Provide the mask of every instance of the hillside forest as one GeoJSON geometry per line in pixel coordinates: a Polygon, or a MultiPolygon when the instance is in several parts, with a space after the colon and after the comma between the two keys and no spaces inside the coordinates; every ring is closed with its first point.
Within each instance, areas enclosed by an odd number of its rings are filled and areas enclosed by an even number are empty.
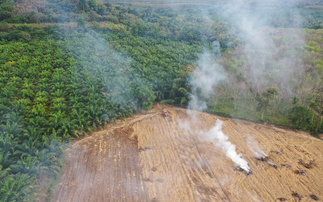
{"type": "Polygon", "coordinates": [[[263,123],[265,122],[282,127],[309,131],[315,136],[323,132],[322,110],[323,106],[323,28],[322,2],[297,3],[290,1],[276,5],[272,3],[264,4],[246,3],[243,7],[234,8],[231,4],[220,1],[214,5],[207,1],[203,4],[168,5],[162,1],[152,1],[149,5],[144,3],[138,4],[132,1],[102,2],[95,0],[0,0],[0,183],[0,201],[18,201],[51,200],[55,192],[55,187],[64,168],[64,150],[71,146],[72,141],[115,121],[150,109],[156,102],[165,103],[186,108],[191,98],[192,93],[199,95],[202,89],[192,89],[191,81],[194,75],[201,73],[205,57],[211,57],[223,72],[224,78],[213,88],[212,95],[205,100],[208,106],[207,112],[223,116],[263,123]],[[240,19],[249,19],[247,24],[240,19]]]}

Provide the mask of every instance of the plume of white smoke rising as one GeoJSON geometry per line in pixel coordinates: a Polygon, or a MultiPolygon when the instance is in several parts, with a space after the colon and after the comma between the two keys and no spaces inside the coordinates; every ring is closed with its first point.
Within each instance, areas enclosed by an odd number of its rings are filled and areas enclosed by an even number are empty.
{"type": "MultiPolygon", "coordinates": [[[[191,76],[189,81],[192,87],[193,95],[197,95],[202,99],[208,99],[214,91],[214,88],[222,81],[226,78],[225,72],[222,66],[217,63],[217,59],[215,55],[210,53],[210,52],[205,50],[203,54],[200,55],[198,62],[198,68],[194,70],[192,76],[191,76]]],[[[213,48],[212,52],[219,52],[220,46],[215,46],[214,44],[213,48]]],[[[194,108],[195,105],[191,105],[194,103],[190,103],[191,108],[194,108]]],[[[212,43],[215,44],[219,44],[220,43],[216,41],[212,43]]]]}
{"type": "Polygon", "coordinates": [[[236,145],[232,144],[228,139],[230,138],[222,132],[222,127],[224,123],[223,121],[218,119],[215,126],[208,131],[201,131],[199,132],[199,136],[200,140],[210,142],[216,147],[221,149],[226,155],[229,158],[238,166],[244,170],[248,173],[251,171],[247,161],[246,160],[242,158],[242,155],[237,153],[236,150],[236,145]]]}
{"type": "Polygon", "coordinates": [[[257,143],[254,139],[253,137],[248,137],[248,140],[247,141],[249,149],[258,157],[260,158],[261,157],[267,157],[267,155],[264,150],[263,148],[259,147],[257,143]]]}
{"type": "MultiPolygon", "coordinates": [[[[198,68],[194,71],[189,81],[191,85],[192,89],[191,100],[188,107],[189,109],[187,113],[191,117],[194,122],[197,122],[197,116],[196,111],[203,111],[207,109],[207,101],[210,97],[215,91],[215,87],[222,81],[224,81],[226,77],[225,72],[222,66],[217,63],[216,59],[220,57],[207,51],[205,51],[199,58],[198,64],[198,68]]],[[[236,153],[236,146],[230,142],[228,136],[223,133],[222,129],[223,121],[217,120],[215,126],[208,131],[199,131],[199,138],[203,141],[212,142],[214,146],[219,148],[238,166],[242,169],[249,173],[251,172],[250,168],[246,160],[241,157],[241,154],[236,153]]],[[[213,48],[212,52],[218,54],[220,53],[220,46],[219,42],[213,42],[213,48]]]]}
{"type": "MultiPolygon", "coordinates": [[[[272,34],[276,32],[285,32],[281,30],[280,31],[264,26],[266,25],[270,25],[273,18],[274,18],[275,12],[269,12],[265,5],[267,3],[277,10],[286,8],[283,4],[287,2],[283,0],[269,1],[258,1],[254,2],[263,12],[255,11],[250,5],[250,1],[246,0],[228,0],[223,7],[223,11],[218,13],[228,22],[230,22],[231,26],[230,30],[236,33],[238,37],[244,40],[245,44],[243,47],[244,57],[246,64],[242,66],[242,72],[246,73],[245,78],[248,84],[252,86],[254,90],[261,92],[269,87],[278,87],[280,90],[280,94],[288,98],[294,95],[295,86],[300,84],[297,82],[291,82],[293,78],[301,78],[301,76],[304,72],[304,68],[302,67],[300,58],[296,53],[288,54],[282,54],[282,45],[276,47],[276,43],[272,34]]],[[[298,36],[294,35],[298,40],[286,42],[286,46],[302,46],[304,42],[302,35],[298,36]]],[[[291,18],[299,18],[300,24],[302,20],[300,17],[298,9],[294,9],[290,12],[291,18]]],[[[289,1],[289,6],[296,6],[296,1],[289,1]]]]}
{"type": "MultiPolygon", "coordinates": [[[[197,116],[196,111],[205,111],[207,108],[207,99],[209,99],[215,88],[221,81],[225,80],[226,76],[223,67],[217,63],[215,55],[208,51],[204,49],[204,53],[201,54],[198,61],[198,68],[193,71],[189,80],[190,85],[191,83],[192,90],[191,99],[188,105],[188,109],[187,113],[193,120],[195,123],[197,120],[197,116]]],[[[220,46],[218,40],[213,43],[213,48],[212,53],[220,53],[220,46]]]]}
{"type": "MultiPolygon", "coordinates": [[[[191,85],[192,89],[191,99],[188,106],[189,112],[190,113],[192,112],[189,110],[203,111],[207,109],[207,104],[206,102],[214,92],[215,87],[222,81],[224,81],[226,77],[225,72],[222,66],[217,63],[215,55],[208,51],[204,50],[204,53],[200,55],[198,62],[198,68],[193,71],[189,81],[191,85]]],[[[213,43],[213,53],[220,53],[220,46],[218,40],[213,43]]]]}

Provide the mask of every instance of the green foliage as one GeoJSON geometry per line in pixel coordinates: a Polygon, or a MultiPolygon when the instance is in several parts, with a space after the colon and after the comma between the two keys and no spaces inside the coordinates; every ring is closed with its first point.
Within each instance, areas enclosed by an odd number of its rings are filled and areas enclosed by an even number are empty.
{"type": "Polygon", "coordinates": [[[304,128],[302,129],[308,128],[308,127],[311,123],[310,117],[311,119],[311,114],[309,109],[303,106],[293,106],[289,113],[289,118],[294,127],[295,127],[298,129],[304,128]]]}
{"type": "Polygon", "coordinates": [[[49,176],[61,169],[62,162],[56,160],[61,156],[63,151],[58,144],[54,146],[52,143],[48,148],[46,145],[46,141],[41,141],[40,134],[36,132],[36,129],[32,129],[29,126],[28,130],[24,130],[20,124],[23,118],[14,112],[9,114],[4,114],[0,127],[0,201],[31,201],[36,199],[37,195],[33,194],[38,188],[35,184],[37,181],[37,177],[45,173],[49,175],[49,176]]]}
{"type": "Polygon", "coordinates": [[[172,98],[174,102],[172,103],[175,104],[180,104],[180,106],[186,106],[190,100],[190,87],[187,82],[189,74],[193,71],[194,67],[189,65],[187,68],[183,69],[181,73],[179,78],[174,79],[173,85],[170,94],[170,98],[172,98]]]}
{"type": "Polygon", "coordinates": [[[255,98],[258,102],[257,110],[260,111],[262,111],[262,115],[261,119],[263,120],[263,116],[267,108],[272,105],[273,100],[277,99],[278,92],[279,92],[278,88],[268,88],[261,94],[257,93],[255,98]]]}
{"type": "MultiPolygon", "coordinates": [[[[62,146],[52,141],[68,141],[114,120],[130,116],[143,108],[149,110],[156,101],[171,98],[182,105],[188,104],[188,89],[186,79],[188,73],[184,71],[187,65],[193,63],[197,56],[193,53],[201,50],[200,44],[189,45],[188,43],[168,40],[160,40],[150,37],[133,36],[128,32],[122,34],[119,29],[113,34],[103,29],[101,34],[85,29],[80,29],[72,33],[61,32],[60,28],[47,27],[43,29],[39,29],[29,26],[2,27],[10,32],[2,40],[8,41],[0,46],[0,108],[1,114],[8,114],[8,118],[3,119],[1,127],[0,145],[1,151],[1,176],[3,176],[3,188],[10,185],[13,192],[0,188],[1,193],[7,192],[0,200],[29,200],[39,188],[35,186],[43,174],[55,178],[61,169],[62,146]],[[19,184],[22,175],[27,179],[23,184],[19,184]]],[[[97,29],[102,29],[97,25],[97,29]]]]}
{"type": "Polygon", "coordinates": [[[9,3],[5,2],[4,2],[0,4],[0,21],[2,21],[10,18],[11,17],[11,13],[14,9],[13,5],[9,3]]]}
{"type": "Polygon", "coordinates": [[[38,39],[43,40],[54,38],[54,39],[58,39],[62,36],[57,35],[57,30],[51,26],[43,28],[44,29],[38,28],[36,28],[32,26],[26,25],[14,26],[10,27],[6,24],[0,24],[0,44],[3,40],[5,45],[6,44],[5,42],[9,41],[13,41],[28,42],[34,39],[38,39]],[[1,35],[1,29],[6,32],[4,32],[3,31],[1,35]]]}
{"type": "Polygon", "coordinates": [[[89,4],[90,8],[96,10],[97,5],[97,1],[95,0],[89,0],[89,4]]]}
{"type": "Polygon", "coordinates": [[[82,16],[80,17],[79,18],[77,22],[77,26],[80,27],[85,27],[85,22],[82,16]]]}
{"type": "MultiPolygon", "coordinates": [[[[83,135],[117,119],[123,119],[143,109],[149,110],[156,101],[165,102],[185,107],[190,99],[190,88],[187,79],[204,47],[211,47],[213,41],[218,40],[221,45],[223,60],[219,61],[227,72],[229,81],[218,86],[214,95],[208,100],[209,112],[219,115],[256,121],[264,120],[264,113],[266,112],[265,120],[271,123],[303,129],[313,130],[313,120],[317,118],[321,103],[322,68],[323,64],[321,56],[322,41],[311,39],[305,46],[296,43],[299,39],[294,35],[272,39],[278,48],[276,59],[270,59],[270,50],[248,50],[255,53],[260,52],[266,56],[264,77],[274,83],[281,72],[283,57],[301,52],[307,68],[302,78],[294,76],[283,84],[292,84],[292,92],[296,94],[303,84],[312,83],[311,89],[316,89],[306,99],[300,96],[293,98],[292,104],[305,104],[290,107],[290,94],[287,102],[279,93],[277,88],[268,88],[260,93],[255,93],[248,82],[248,73],[242,68],[249,65],[247,56],[242,52],[244,41],[229,29],[230,24],[219,19],[216,11],[210,9],[210,19],[201,16],[198,9],[189,7],[180,11],[175,9],[146,7],[140,9],[130,6],[126,8],[93,0],[83,0],[72,2],[67,0],[53,1],[44,0],[44,6],[36,9],[26,1],[20,2],[22,7],[30,6],[31,11],[24,15],[18,10],[13,9],[13,3],[0,1],[0,85],[0,201],[35,201],[40,188],[36,186],[42,177],[57,178],[62,169],[63,147],[61,143],[83,135]],[[77,22],[77,28],[64,24],[58,26],[18,25],[6,24],[10,23],[41,22],[77,22]]],[[[270,26],[281,27],[298,27],[310,25],[297,24],[297,19],[277,15],[270,26]]],[[[322,123],[318,131],[323,130],[322,123]]]]}

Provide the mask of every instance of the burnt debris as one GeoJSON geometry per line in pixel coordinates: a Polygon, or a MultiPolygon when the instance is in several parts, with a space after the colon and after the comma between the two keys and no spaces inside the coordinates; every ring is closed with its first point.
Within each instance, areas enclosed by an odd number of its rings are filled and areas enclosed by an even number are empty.
{"type": "Polygon", "coordinates": [[[303,165],[305,168],[310,169],[314,167],[315,166],[316,166],[315,160],[311,160],[307,163],[302,160],[303,159],[297,159],[299,160],[298,164],[303,165]]]}
{"type": "Polygon", "coordinates": [[[280,201],[286,201],[288,199],[284,198],[280,197],[282,198],[276,198],[280,201]]]}
{"type": "Polygon", "coordinates": [[[246,171],[246,176],[253,174],[253,173],[250,169],[247,173],[246,171]]]}
{"type": "Polygon", "coordinates": [[[259,161],[262,162],[267,162],[267,165],[270,166],[274,167],[276,170],[278,168],[277,165],[276,165],[270,161],[269,160],[269,156],[265,155],[267,156],[262,156],[258,158],[255,158],[259,161]]]}
{"type": "MultiPolygon", "coordinates": [[[[244,172],[245,170],[239,167],[235,167],[234,171],[244,172]]],[[[246,176],[253,174],[252,170],[248,170],[250,171],[246,171],[246,176]]]]}
{"type": "Polygon", "coordinates": [[[243,172],[245,170],[241,169],[243,168],[237,167],[233,170],[236,171],[243,172]]]}
{"type": "Polygon", "coordinates": [[[300,201],[303,197],[303,196],[295,192],[292,192],[292,196],[294,197],[298,197],[300,201]]]}
{"type": "Polygon", "coordinates": [[[258,158],[256,158],[258,161],[265,162],[269,160],[269,157],[267,156],[262,156],[258,158]]]}
{"type": "Polygon", "coordinates": [[[139,148],[138,151],[140,152],[148,150],[151,150],[153,148],[149,147],[145,147],[143,148],[139,148]]]}
{"type": "Polygon", "coordinates": [[[310,195],[310,196],[313,200],[318,201],[320,199],[318,197],[313,194],[310,195]]]}
{"type": "Polygon", "coordinates": [[[152,180],[151,179],[147,177],[148,178],[143,178],[143,181],[146,182],[152,182],[152,180]]]}
{"type": "Polygon", "coordinates": [[[276,170],[278,168],[277,165],[276,165],[272,163],[268,163],[268,165],[274,167],[276,170]]]}
{"type": "Polygon", "coordinates": [[[306,174],[304,170],[302,169],[298,169],[300,170],[295,170],[294,173],[297,174],[301,175],[306,176],[306,174]]]}
{"type": "Polygon", "coordinates": [[[283,166],[289,168],[293,167],[292,166],[288,164],[280,164],[283,166]]]}

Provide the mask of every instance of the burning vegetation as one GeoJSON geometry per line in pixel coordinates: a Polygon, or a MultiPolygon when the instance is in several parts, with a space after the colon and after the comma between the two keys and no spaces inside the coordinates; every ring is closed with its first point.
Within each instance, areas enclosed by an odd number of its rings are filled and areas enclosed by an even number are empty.
{"type": "Polygon", "coordinates": [[[172,116],[172,121],[163,118],[161,114],[163,108],[157,105],[146,114],[135,116],[115,125],[110,124],[107,128],[75,143],[72,150],[68,150],[68,164],[64,175],[55,195],[54,201],[78,201],[82,199],[99,201],[106,196],[105,200],[124,201],[133,201],[135,196],[140,201],[156,201],[195,201],[199,200],[216,201],[250,201],[254,198],[264,201],[299,201],[299,196],[303,196],[302,201],[315,201],[316,197],[311,195],[315,194],[320,200],[323,185],[321,168],[323,156],[316,151],[323,146],[322,141],[304,136],[296,138],[293,132],[275,133],[271,130],[263,129],[262,133],[255,131],[254,138],[260,140],[258,145],[245,143],[240,131],[254,130],[255,123],[241,124],[236,124],[236,120],[228,119],[224,120],[225,127],[211,130],[214,126],[214,120],[219,119],[218,116],[197,112],[195,117],[199,118],[200,123],[190,123],[190,130],[183,130],[188,124],[182,120],[192,120],[185,109],[167,106],[168,113],[172,116]],[[315,157],[317,165],[309,171],[298,163],[301,158],[305,164],[312,160],[298,151],[306,149],[309,155],[315,157]],[[240,150],[245,158],[247,164],[239,164],[240,161],[232,162],[228,156],[238,153],[240,150]],[[294,171],[301,168],[306,172],[306,176],[295,175],[294,171]],[[219,146],[230,145],[230,152],[223,152],[219,146]],[[277,143],[281,149],[282,155],[278,154],[275,150],[277,143]],[[312,146],[302,145],[303,141],[311,141],[312,146]],[[226,187],[232,182],[229,186],[240,192],[232,192],[226,187]],[[273,166],[278,165],[277,169],[270,168],[267,164],[273,166]],[[291,196],[293,190],[300,195],[291,196]],[[261,138],[273,139],[273,141],[265,141],[261,138]],[[242,192],[239,190],[247,190],[250,194],[242,192]],[[252,147],[255,152],[247,152],[252,147]],[[202,135],[203,139],[193,138],[202,135]],[[265,151],[262,147],[273,149],[265,151]],[[215,144],[221,141],[226,144],[215,144]],[[225,140],[233,140],[232,144],[225,140]],[[226,133],[231,136],[226,137],[226,133]],[[88,184],[93,182],[93,186],[88,184]],[[84,185],[85,189],[81,189],[84,185]]]}
{"type": "Polygon", "coordinates": [[[253,174],[252,170],[251,169],[247,171],[243,169],[241,167],[237,167],[233,170],[235,171],[244,172],[245,171],[246,175],[247,176],[253,174]]]}
{"type": "Polygon", "coordinates": [[[262,162],[266,162],[270,159],[269,158],[266,154],[266,156],[262,156],[258,158],[256,158],[257,160],[262,162]]]}
{"type": "Polygon", "coordinates": [[[267,165],[275,168],[276,170],[278,168],[276,164],[274,164],[271,160],[270,162],[269,156],[266,155],[256,158],[258,161],[263,162],[267,162],[267,165]]]}

